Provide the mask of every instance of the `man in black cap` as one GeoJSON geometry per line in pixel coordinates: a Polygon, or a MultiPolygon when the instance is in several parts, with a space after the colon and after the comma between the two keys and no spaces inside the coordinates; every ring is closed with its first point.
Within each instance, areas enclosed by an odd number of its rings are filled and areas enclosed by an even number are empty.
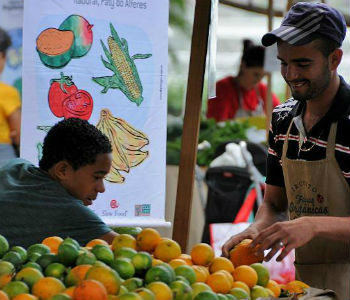
{"type": "Polygon", "coordinates": [[[223,247],[223,255],[228,256],[229,250],[245,238],[253,238],[252,247],[259,245],[259,251],[270,250],[265,257],[266,262],[279,251],[278,261],[282,260],[291,250],[296,249],[296,277],[314,287],[332,289],[336,291],[340,299],[350,299],[350,293],[350,164],[350,87],[337,72],[343,53],[340,48],[346,34],[346,24],[342,14],[327,4],[299,2],[292,7],[282,22],[280,27],[264,35],[261,41],[265,47],[277,43],[278,51],[278,58],[281,62],[281,73],[291,90],[293,98],[275,108],[273,112],[269,135],[269,153],[267,163],[266,191],[264,201],[259,209],[254,223],[245,231],[229,239],[223,247]]]}

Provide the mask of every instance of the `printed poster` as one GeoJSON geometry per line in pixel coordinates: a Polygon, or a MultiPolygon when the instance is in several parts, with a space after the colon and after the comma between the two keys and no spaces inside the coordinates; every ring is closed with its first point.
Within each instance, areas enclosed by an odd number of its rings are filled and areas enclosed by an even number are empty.
{"type": "Polygon", "coordinates": [[[23,15],[23,0],[0,0],[0,27],[7,31],[7,32],[11,38],[12,44],[7,51],[6,63],[2,74],[1,75],[1,81],[2,81],[17,88],[20,93],[22,92],[22,37],[23,15]]]}
{"type": "Polygon", "coordinates": [[[42,144],[46,133],[52,125],[65,118],[76,117],[87,120],[107,135],[111,142],[113,150],[113,163],[112,168],[105,181],[106,191],[98,196],[91,208],[108,224],[114,226],[169,226],[165,219],[166,125],[167,103],[168,12],[169,1],[160,0],[26,0],[24,8],[23,65],[23,95],[21,156],[37,165],[42,153],[42,144]]]}

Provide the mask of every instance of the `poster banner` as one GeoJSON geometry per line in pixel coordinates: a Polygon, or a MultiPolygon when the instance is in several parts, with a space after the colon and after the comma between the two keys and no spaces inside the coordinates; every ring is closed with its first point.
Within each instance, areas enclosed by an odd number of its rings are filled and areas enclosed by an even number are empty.
{"type": "Polygon", "coordinates": [[[1,81],[14,86],[21,94],[22,88],[22,42],[23,10],[24,0],[0,0],[0,27],[7,31],[7,32],[11,38],[12,45],[10,47],[7,51],[7,57],[5,67],[3,72],[1,76],[1,81]]]}
{"type": "Polygon", "coordinates": [[[37,165],[42,153],[42,144],[46,133],[52,125],[65,118],[76,117],[87,120],[106,134],[111,141],[113,150],[113,163],[112,168],[105,181],[106,191],[100,195],[91,207],[106,223],[112,226],[171,226],[165,220],[166,136],[168,35],[168,18],[169,2],[164,0],[26,0],[24,8],[23,65],[23,94],[21,156],[37,165]]]}

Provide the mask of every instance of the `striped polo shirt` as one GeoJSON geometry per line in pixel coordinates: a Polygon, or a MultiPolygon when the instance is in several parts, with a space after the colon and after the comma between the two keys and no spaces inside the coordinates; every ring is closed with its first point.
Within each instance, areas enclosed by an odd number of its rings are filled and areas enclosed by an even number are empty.
{"type": "Polygon", "coordinates": [[[286,138],[286,134],[290,124],[293,119],[293,122],[288,139],[288,146],[287,157],[290,159],[296,159],[310,161],[324,159],[326,156],[327,141],[331,123],[338,121],[336,138],[335,155],[336,160],[344,177],[350,186],[350,87],[340,75],[340,85],[332,106],[325,116],[316,123],[308,133],[304,132],[301,119],[301,116],[305,106],[305,102],[298,101],[293,98],[278,106],[273,110],[271,123],[269,133],[269,145],[267,163],[267,172],[266,183],[272,185],[283,187],[285,186],[281,160],[283,144],[286,138]]]}

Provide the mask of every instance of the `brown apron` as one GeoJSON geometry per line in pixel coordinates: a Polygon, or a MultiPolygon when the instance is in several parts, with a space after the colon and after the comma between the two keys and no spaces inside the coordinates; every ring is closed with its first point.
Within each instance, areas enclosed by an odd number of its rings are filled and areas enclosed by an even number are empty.
{"type": "MultiPolygon", "coordinates": [[[[288,159],[286,156],[288,145],[288,137],[294,120],[292,120],[287,132],[282,151],[282,165],[287,196],[288,200],[289,216],[290,220],[303,216],[331,216],[346,217],[350,215],[350,189],[340,169],[335,157],[335,141],[336,137],[337,123],[332,123],[328,139],[325,159],[314,161],[296,160],[288,159]]],[[[350,299],[350,244],[333,240],[318,237],[313,239],[304,246],[295,249],[295,258],[296,277],[313,287],[322,288],[328,288],[334,290],[340,299],[350,299]]]]}

